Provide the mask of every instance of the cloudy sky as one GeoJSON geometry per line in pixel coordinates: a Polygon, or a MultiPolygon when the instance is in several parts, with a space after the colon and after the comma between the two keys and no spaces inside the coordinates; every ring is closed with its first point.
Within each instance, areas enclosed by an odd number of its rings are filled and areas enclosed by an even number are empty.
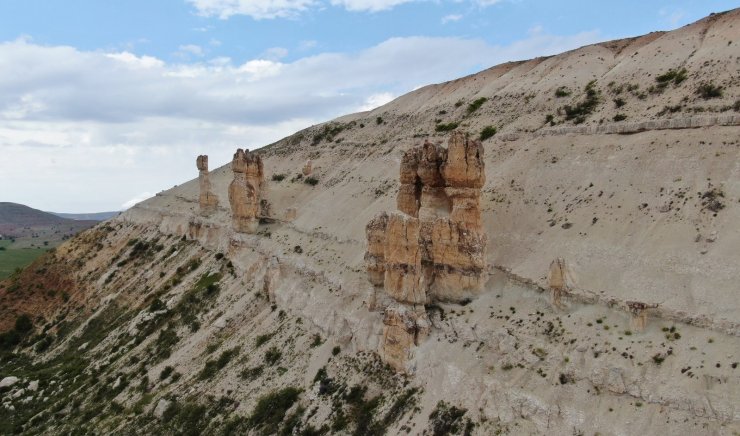
{"type": "Polygon", "coordinates": [[[0,199],[60,212],[89,212],[120,209],[196,176],[195,155],[208,153],[212,169],[227,162],[236,147],[258,148],[303,128],[347,113],[370,109],[425,84],[448,80],[506,61],[556,53],[598,41],[676,28],[711,13],[736,7],[736,1],[704,0],[623,0],[606,2],[587,0],[129,0],[1,0],[0,9],[0,199]]]}

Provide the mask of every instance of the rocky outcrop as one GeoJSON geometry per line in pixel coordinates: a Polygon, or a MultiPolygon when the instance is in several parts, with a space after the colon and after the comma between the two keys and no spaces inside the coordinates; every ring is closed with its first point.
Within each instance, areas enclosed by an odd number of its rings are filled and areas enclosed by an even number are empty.
{"type": "Polygon", "coordinates": [[[229,198],[232,214],[232,225],[234,230],[241,233],[255,233],[259,223],[259,218],[262,206],[261,194],[264,178],[262,158],[257,154],[238,149],[232,161],[232,169],[234,177],[229,187],[229,198]]]}
{"type": "Polygon", "coordinates": [[[369,280],[374,286],[383,286],[386,268],[385,256],[386,231],[388,223],[388,216],[384,211],[382,213],[370,221],[366,227],[366,235],[368,243],[368,247],[364,258],[369,280]]]}
{"type": "Polygon", "coordinates": [[[199,196],[199,206],[201,215],[206,215],[210,214],[216,210],[218,205],[218,198],[215,194],[211,192],[211,186],[209,177],[208,162],[208,155],[199,155],[196,160],[196,165],[199,171],[199,187],[200,191],[199,196]]]}
{"type": "Polygon", "coordinates": [[[554,307],[559,308],[563,307],[562,299],[563,295],[567,293],[566,274],[567,270],[566,269],[565,260],[562,258],[557,258],[551,262],[548,274],[548,286],[550,291],[551,303],[554,307]]]}
{"type": "Polygon", "coordinates": [[[306,161],[302,169],[302,173],[304,176],[308,176],[311,175],[312,171],[312,162],[310,159],[306,161]]]}
{"type": "Polygon", "coordinates": [[[398,371],[406,371],[408,362],[413,356],[413,347],[418,345],[429,335],[430,325],[424,306],[417,306],[397,305],[385,309],[383,322],[384,326],[380,352],[381,358],[392,367],[398,371]]]}
{"type": "Polygon", "coordinates": [[[447,148],[429,142],[407,151],[400,160],[400,187],[397,199],[398,213],[382,213],[368,223],[366,228],[368,247],[365,258],[369,281],[377,286],[383,286],[386,292],[399,305],[386,310],[384,334],[381,354],[395,369],[403,371],[412,346],[419,343],[418,323],[428,326],[426,315],[421,316],[423,305],[436,300],[460,302],[478,295],[484,284],[485,253],[487,237],[481,226],[480,192],[485,180],[482,145],[460,133],[453,133],[447,148]]]}

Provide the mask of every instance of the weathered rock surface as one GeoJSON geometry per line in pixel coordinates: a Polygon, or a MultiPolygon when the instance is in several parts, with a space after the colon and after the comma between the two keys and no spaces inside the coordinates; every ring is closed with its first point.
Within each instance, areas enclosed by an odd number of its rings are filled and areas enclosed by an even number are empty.
{"type": "Polygon", "coordinates": [[[430,324],[424,306],[415,306],[397,305],[385,309],[383,321],[384,325],[382,342],[380,352],[382,359],[397,371],[404,372],[409,370],[407,363],[412,358],[413,346],[418,345],[429,335],[430,324]]]}
{"type": "Polygon", "coordinates": [[[238,149],[232,161],[232,169],[234,177],[229,187],[229,197],[232,213],[232,224],[235,231],[242,233],[255,233],[259,223],[259,218],[262,206],[261,193],[264,177],[262,158],[258,154],[238,149]]]}
{"type": "MultiPolygon", "coordinates": [[[[405,152],[401,160],[399,179],[401,184],[396,204],[401,214],[395,212],[389,216],[384,212],[369,222],[366,228],[368,245],[365,261],[369,281],[378,287],[382,282],[387,294],[397,302],[408,305],[422,305],[434,300],[460,302],[474,297],[480,293],[484,285],[485,255],[487,237],[481,226],[480,211],[480,192],[485,181],[482,146],[479,141],[471,141],[463,133],[453,133],[446,148],[429,142],[405,152]]],[[[391,338],[382,344],[395,350],[385,352],[396,369],[404,367],[400,359],[409,354],[407,348],[417,340],[412,340],[410,330],[399,327],[398,317],[392,312],[385,336],[391,338]]]]}
{"type": "Polygon", "coordinates": [[[366,227],[366,234],[368,245],[366,253],[364,258],[369,280],[374,286],[383,286],[385,278],[386,265],[385,260],[385,255],[386,233],[388,225],[388,217],[387,213],[383,212],[370,221],[366,227]]]}
{"type": "Polygon", "coordinates": [[[14,376],[9,376],[0,380],[0,388],[3,388],[10,387],[16,384],[19,380],[19,378],[14,376]]]}
{"type": "Polygon", "coordinates": [[[209,175],[208,162],[208,155],[199,155],[196,160],[196,165],[199,171],[199,187],[200,191],[199,196],[199,205],[201,214],[207,215],[215,211],[218,205],[218,198],[212,191],[209,175]]]}

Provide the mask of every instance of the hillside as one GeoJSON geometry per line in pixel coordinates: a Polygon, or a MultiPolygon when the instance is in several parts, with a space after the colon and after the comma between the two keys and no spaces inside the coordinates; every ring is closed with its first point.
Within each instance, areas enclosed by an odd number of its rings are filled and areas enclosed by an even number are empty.
{"type": "Polygon", "coordinates": [[[736,297],[740,274],[740,10],[732,10],[672,31],[587,46],[555,56],[507,63],[455,81],[423,87],[370,112],[352,114],[302,131],[253,153],[236,155],[234,164],[207,171],[207,161],[197,159],[201,176],[147,200],[65,243],[0,285],[0,330],[5,330],[0,377],[19,377],[15,385],[1,389],[0,432],[55,434],[73,431],[112,434],[446,434],[734,434],[740,432],[740,306],[736,297]],[[482,141],[475,162],[466,153],[463,167],[482,169],[479,226],[487,239],[480,292],[462,300],[431,298],[412,307],[368,280],[366,225],[380,214],[400,209],[401,185],[421,182],[403,180],[409,153],[424,143],[451,160],[456,131],[482,141]],[[231,208],[232,180],[250,180],[264,172],[256,215],[247,203],[231,208]],[[563,298],[554,300],[552,265],[562,265],[563,298]],[[423,336],[419,323],[403,324],[389,314],[428,320],[423,336]],[[234,219],[251,213],[255,230],[234,219]],[[31,314],[32,329],[21,314],[31,314]]]}

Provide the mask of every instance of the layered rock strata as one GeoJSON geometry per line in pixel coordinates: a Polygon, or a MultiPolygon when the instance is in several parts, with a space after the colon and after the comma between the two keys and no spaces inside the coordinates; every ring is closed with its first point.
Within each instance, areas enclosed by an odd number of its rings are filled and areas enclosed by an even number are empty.
{"type": "Polygon", "coordinates": [[[400,187],[397,199],[398,212],[388,214],[383,212],[368,223],[366,228],[368,247],[365,258],[369,281],[376,286],[383,286],[386,292],[398,305],[385,309],[383,341],[380,355],[397,370],[407,370],[406,365],[411,357],[412,347],[425,337],[430,325],[423,305],[433,301],[461,302],[479,294],[484,284],[485,253],[487,238],[481,226],[480,193],[485,181],[482,146],[480,142],[471,140],[461,133],[453,133],[447,148],[427,142],[406,152],[402,158],[400,168],[400,187]]]}
{"type": "Polygon", "coordinates": [[[208,162],[208,155],[199,155],[196,160],[196,165],[199,171],[199,207],[201,215],[209,215],[217,209],[218,203],[218,198],[211,190],[211,186],[209,177],[208,162]]]}
{"type": "Polygon", "coordinates": [[[262,204],[261,199],[261,194],[264,178],[262,158],[257,153],[251,153],[247,150],[238,149],[234,155],[232,162],[233,179],[229,186],[229,198],[232,214],[232,226],[235,231],[241,233],[253,233],[257,231],[262,204]]]}

